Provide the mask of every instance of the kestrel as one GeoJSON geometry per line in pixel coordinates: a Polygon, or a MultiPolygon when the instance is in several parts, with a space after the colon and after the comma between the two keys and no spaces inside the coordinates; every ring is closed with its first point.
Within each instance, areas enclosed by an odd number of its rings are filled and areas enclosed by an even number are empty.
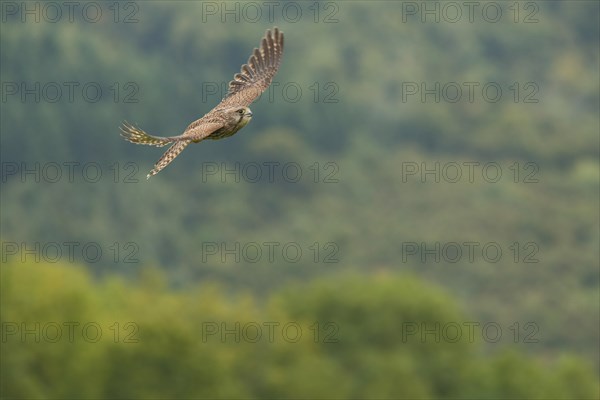
{"type": "Polygon", "coordinates": [[[280,65],[283,53],[283,47],[284,41],[283,34],[276,26],[273,31],[268,30],[261,42],[260,49],[255,48],[247,63],[241,66],[241,72],[236,74],[233,80],[229,82],[228,93],[218,105],[201,118],[190,124],[180,136],[160,137],[150,135],[142,130],[124,122],[120,128],[125,139],[133,143],[162,147],[168,144],[173,144],[156,163],[148,175],[147,179],[155,175],[175,159],[189,143],[197,143],[205,139],[211,139],[216,140],[231,136],[248,124],[253,115],[248,106],[255,100],[268,88],[280,65]]]}

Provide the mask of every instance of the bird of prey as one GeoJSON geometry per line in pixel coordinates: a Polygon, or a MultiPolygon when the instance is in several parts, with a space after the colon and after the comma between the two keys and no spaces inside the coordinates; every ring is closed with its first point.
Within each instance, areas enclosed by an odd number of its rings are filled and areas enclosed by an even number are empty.
{"type": "Polygon", "coordinates": [[[268,30],[261,42],[260,49],[255,48],[247,63],[241,66],[241,72],[236,74],[233,80],[229,82],[228,92],[219,104],[204,116],[189,125],[183,133],[177,136],[165,137],[152,136],[125,121],[120,128],[122,137],[135,144],[142,144],[160,147],[171,144],[170,147],[156,163],[148,175],[147,179],[155,175],[175,159],[189,143],[197,143],[205,139],[211,139],[216,140],[231,136],[248,124],[253,115],[248,106],[255,100],[268,88],[281,63],[284,43],[283,33],[276,27],[272,30],[268,30]]]}

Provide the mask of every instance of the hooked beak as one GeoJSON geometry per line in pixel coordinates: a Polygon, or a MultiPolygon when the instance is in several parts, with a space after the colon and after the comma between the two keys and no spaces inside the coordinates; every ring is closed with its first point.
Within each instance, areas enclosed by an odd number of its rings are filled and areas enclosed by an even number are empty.
{"type": "Polygon", "coordinates": [[[252,117],[253,115],[252,111],[248,110],[249,111],[245,114],[249,117],[252,117]]]}

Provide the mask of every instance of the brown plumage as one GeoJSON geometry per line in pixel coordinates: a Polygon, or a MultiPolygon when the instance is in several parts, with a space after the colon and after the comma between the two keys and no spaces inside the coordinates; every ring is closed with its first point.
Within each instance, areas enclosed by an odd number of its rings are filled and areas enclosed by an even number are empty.
{"type": "Polygon", "coordinates": [[[247,124],[252,119],[252,113],[248,107],[256,99],[268,88],[280,65],[283,54],[283,34],[276,26],[273,31],[268,30],[261,42],[260,49],[255,48],[247,63],[241,67],[241,72],[236,74],[230,83],[228,93],[220,103],[203,117],[190,124],[182,134],[177,136],[165,137],[152,136],[142,130],[124,122],[120,128],[125,139],[133,143],[162,147],[168,144],[174,143],[157,162],[147,178],[155,175],[175,159],[188,144],[192,142],[197,143],[205,139],[217,140],[233,135],[247,124]]]}

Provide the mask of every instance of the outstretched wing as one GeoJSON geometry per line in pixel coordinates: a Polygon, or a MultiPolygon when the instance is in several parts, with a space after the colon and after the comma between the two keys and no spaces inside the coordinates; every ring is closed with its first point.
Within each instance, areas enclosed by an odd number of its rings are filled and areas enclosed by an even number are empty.
{"type": "Polygon", "coordinates": [[[223,106],[248,106],[266,90],[270,84],[280,65],[283,54],[284,36],[276,26],[273,31],[268,30],[263,38],[259,49],[255,48],[247,63],[241,67],[241,72],[235,75],[233,80],[229,84],[229,91],[218,107],[223,106]]]}
{"type": "Polygon", "coordinates": [[[181,140],[174,143],[163,155],[155,164],[153,168],[147,176],[147,179],[155,175],[159,172],[174,160],[185,148],[191,141],[187,140],[181,140]]]}

